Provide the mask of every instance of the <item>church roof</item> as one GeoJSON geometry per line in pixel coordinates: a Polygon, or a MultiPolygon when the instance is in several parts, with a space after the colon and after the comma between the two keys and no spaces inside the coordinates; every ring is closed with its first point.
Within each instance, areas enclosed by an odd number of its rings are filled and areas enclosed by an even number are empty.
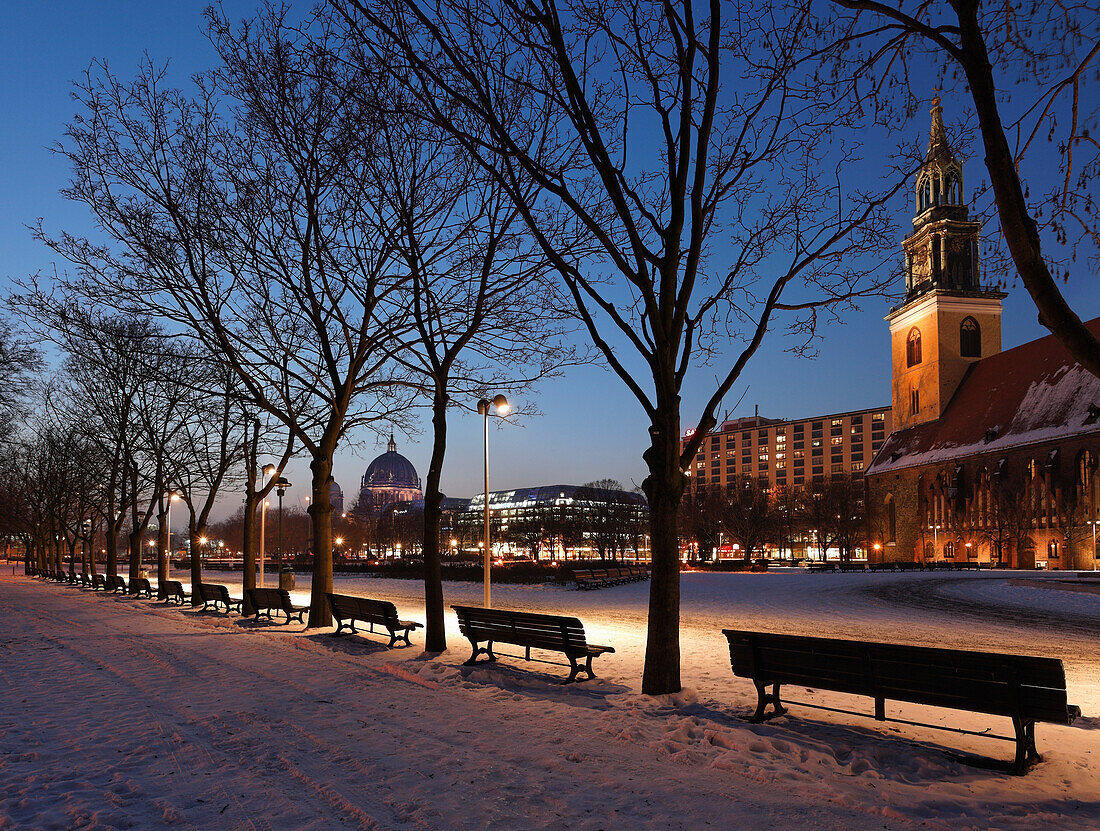
{"type": "MultiPolygon", "coordinates": [[[[1075,362],[1053,334],[972,363],[940,419],[894,432],[888,437],[867,471],[868,476],[985,453],[994,453],[1033,444],[1066,439],[1083,434],[1100,433],[1100,380],[1075,362]]],[[[1100,317],[1086,323],[1092,333],[1100,338],[1100,317]]]]}
{"type": "Polygon", "coordinates": [[[372,461],[363,477],[362,488],[383,487],[420,489],[420,481],[414,466],[408,459],[396,452],[396,445],[391,434],[387,452],[380,455],[372,461]]]}

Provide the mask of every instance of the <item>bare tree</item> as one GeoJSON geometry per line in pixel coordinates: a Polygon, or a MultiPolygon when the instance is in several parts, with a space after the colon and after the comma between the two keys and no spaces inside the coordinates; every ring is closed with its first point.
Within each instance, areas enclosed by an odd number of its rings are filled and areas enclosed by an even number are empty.
{"type": "Polygon", "coordinates": [[[322,9],[299,27],[287,22],[285,9],[270,8],[237,27],[212,9],[207,14],[210,37],[222,61],[217,71],[198,77],[192,97],[166,87],[162,71],[147,65],[133,83],[124,83],[99,66],[76,91],[85,113],[71,124],[60,151],[71,160],[74,173],[66,195],[89,206],[110,246],[39,231],[39,237],[79,268],[73,290],[97,303],[135,313],[154,313],[236,374],[241,398],[286,427],[310,456],[314,553],[310,626],[328,625],[330,616],[324,594],[332,588],[331,473],[335,447],[350,430],[380,419],[401,420],[389,363],[394,331],[406,314],[398,295],[404,277],[391,271],[391,223],[372,181],[374,112],[364,106],[375,80],[360,73],[340,50],[340,40],[322,9]]]}
{"type": "Polygon", "coordinates": [[[1078,363],[1100,377],[1100,340],[1088,330],[1063,296],[1051,267],[1052,251],[1060,252],[1063,272],[1076,257],[1079,243],[1090,249],[1093,265],[1100,250],[1100,228],[1094,190],[1100,163],[1100,145],[1095,137],[1100,114],[1092,88],[1100,55],[1100,4],[1092,0],[1067,4],[1020,0],[992,4],[971,0],[908,4],[895,0],[833,0],[829,24],[835,47],[827,52],[841,61],[838,77],[854,80],[858,95],[873,98],[880,107],[900,90],[909,109],[915,97],[909,83],[912,66],[930,58],[940,65],[941,83],[963,82],[973,103],[1001,232],[1016,270],[1038,309],[1040,323],[1056,335],[1078,363]],[[1056,183],[1047,188],[1025,182],[1028,169],[1041,174],[1053,156],[1059,165],[1056,183]],[[1012,106],[1005,92],[1015,86],[1012,106]],[[837,8],[850,10],[852,14],[836,16],[837,8]]]}
{"type": "Polygon", "coordinates": [[[440,534],[443,495],[439,485],[447,449],[447,411],[462,397],[475,401],[489,390],[517,390],[558,372],[563,365],[576,360],[576,350],[564,344],[565,303],[555,285],[545,279],[546,260],[524,232],[524,224],[499,183],[474,164],[441,130],[435,129],[397,89],[387,96],[390,114],[379,127],[378,191],[384,195],[396,224],[394,247],[410,278],[407,289],[413,329],[406,345],[394,354],[430,405],[432,416],[432,453],[425,482],[423,520],[426,619],[425,650],[436,653],[446,649],[440,534]]]}
{"type": "Polygon", "coordinates": [[[758,479],[750,476],[739,482],[732,482],[725,492],[720,516],[724,528],[732,540],[740,545],[744,561],[749,562],[755,556],[763,556],[766,542],[774,538],[777,516],[774,503],[758,479]]]}
{"type": "Polygon", "coordinates": [[[650,419],[644,490],[649,501],[653,562],[643,692],[654,694],[679,691],[679,570],[677,516],[685,485],[684,468],[715,421],[716,410],[783,311],[802,335],[812,335],[820,314],[882,291],[887,279],[864,281],[855,265],[857,253],[886,246],[883,197],[845,185],[847,151],[828,144],[829,129],[847,122],[852,113],[817,95],[799,70],[798,47],[808,34],[806,17],[782,15],[768,4],[710,2],[701,18],[692,0],[606,4],[584,0],[494,0],[485,4],[461,0],[352,0],[348,21],[357,37],[398,60],[417,102],[504,186],[569,292],[593,342],[650,419]],[[694,363],[717,354],[729,338],[744,348],[721,368],[697,418],[695,436],[681,448],[681,391],[694,363]],[[584,252],[557,245],[564,228],[586,234],[584,252]]]}

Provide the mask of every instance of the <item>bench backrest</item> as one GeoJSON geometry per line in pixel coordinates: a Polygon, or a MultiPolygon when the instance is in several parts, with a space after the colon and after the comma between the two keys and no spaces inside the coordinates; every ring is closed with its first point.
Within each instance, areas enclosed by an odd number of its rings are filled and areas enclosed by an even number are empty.
{"type": "Polygon", "coordinates": [[[172,596],[183,597],[184,593],[181,581],[170,580],[166,580],[158,585],[158,596],[172,596]]]}
{"type": "Polygon", "coordinates": [[[333,617],[339,620],[352,619],[395,627],[398,625],[398,617],[395,605],[391,602],[369,598],[331,593],[326,593],[333,617]]]}
{"type": "Polygon", "coordinates": [[[205,602],[223,602],[229,605],[230,599],[228,589],[225,585],[219,584],[198,583],[200,598],[205,602]]]}
{"type": "Polygon", "coordinates": [[[960,708],[994,715],[1017,716],[1044,722],[1068,723],[1065,673],[1060,659],[789,635],[723,630],[728,640],[733,674],[772,683],[785,683],[935,706],[960,708]]]}
{"type": "Polygon", "coordinates": [[[136,591],[138,590],[151,592],[151,586],[148,578],[143,578],[140,577],[131,579],[130,589],[136,591]]]}
{"type": "Polygon", "coordinates": [[[282,609],[291,612],[291,599],[288,590],[276,588],[263,588],[257,587],[244,590],[250,599],[250,604],[257,609],[282,609]]]}
{"type": "Polygon", "coordinates": [[[576,618],[508,610],[461,606],[452,606],[458,617],[462,634],[473,641],[497,641],[552,650],[563,650],[568,654],[583,654],[588,649],[583,624],[576,618]]]}

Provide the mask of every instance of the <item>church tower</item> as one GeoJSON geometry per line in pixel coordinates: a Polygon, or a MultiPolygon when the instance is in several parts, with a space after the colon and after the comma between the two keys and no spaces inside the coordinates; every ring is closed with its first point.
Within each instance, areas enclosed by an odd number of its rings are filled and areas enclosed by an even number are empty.
{"type": "Polygon", "coordinates": [[[939,97],[933,99],[931,133],[925,160],[916,178],[914,229],[904,240],[906,291],[904,301],[887,315],[891,333],[893,427],[895,431],[940,418],[967,369],[975,361],[1001,351],[1001,315],[1004,292],[981,286],[978,250],[981,222],[971,221],[964,197],[962,168],[947,140],[939,97]]]}

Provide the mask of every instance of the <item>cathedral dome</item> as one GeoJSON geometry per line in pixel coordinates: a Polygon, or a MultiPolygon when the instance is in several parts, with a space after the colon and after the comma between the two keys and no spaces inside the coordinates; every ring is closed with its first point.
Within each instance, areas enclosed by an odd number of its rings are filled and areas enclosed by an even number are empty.
{"type": "Polygon", "coordinates": [[[362,489],[384,488],[420,489],[420,481],[414,466],[408,459],[396,452],[396,446],[391,434],[387,452],[380,455],[372,461],[362,479],[362,489]]]}

